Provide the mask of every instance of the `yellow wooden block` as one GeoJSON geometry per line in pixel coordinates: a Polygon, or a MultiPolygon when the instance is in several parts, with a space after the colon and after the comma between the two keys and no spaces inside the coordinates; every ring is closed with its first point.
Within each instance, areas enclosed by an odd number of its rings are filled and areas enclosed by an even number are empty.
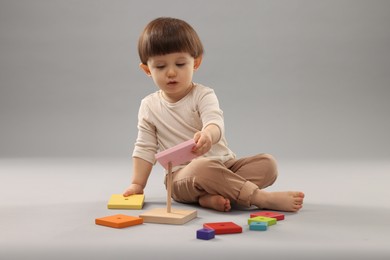
{"type": "Polygon", "coordinates": [[[183,224],[197,217],[197,211],[195,210],[190,210],[172,209],[171,212],[167,212],[167,208],[158,208],[143,213],[138,216],[144,219],[142,220],[146,223],[172,224],[179,224],[177,225],[183,224]]]}
{"type": "Polygon", "coordinates": [[[142,209],[144,202],[145,197],[144,194],[136,194],[125,197],[121,194],[113,194],[110,198],[109,202],[108,203],[108,209],[142,209]]]}

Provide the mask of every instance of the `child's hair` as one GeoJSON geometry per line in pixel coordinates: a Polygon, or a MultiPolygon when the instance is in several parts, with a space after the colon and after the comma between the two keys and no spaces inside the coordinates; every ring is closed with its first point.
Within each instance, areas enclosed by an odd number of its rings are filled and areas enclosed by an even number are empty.
{"type": "Polygon", "coordinates": [[[194,58],[200,57],[204,52],[202,43],[196,32],[189,24],[182,20],[174,18],[165,17],[161,17],[152,21],[146,26],[139,39],[138,44],[138,52],[142,63],[146,65],[149,58],[155,56],[168,54],[176,52],[187,52],[194,58]]]}

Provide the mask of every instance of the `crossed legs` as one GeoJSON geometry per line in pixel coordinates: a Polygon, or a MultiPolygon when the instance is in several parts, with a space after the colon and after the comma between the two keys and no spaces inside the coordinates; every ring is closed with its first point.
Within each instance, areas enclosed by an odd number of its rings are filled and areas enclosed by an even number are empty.
{"type": "Polygon", "coordinates": [[[174,173],[173,182],[172,197],[177,201],[185,203],[191,203],[198,202],[202,207],[209,208],[219,211],[229,211],[231,208],[231,201],[248,207],[253,205],[259,208],[265,208],[274,210],[295,212],[302,208],[304,196],[304,192],[293,191],[268,192],[263,189],[272,184],[276,180],[277,172],[276,161],[271,155],[265,154],[261,154],[250,157],[243,158],[238,160],[230,160],[224,164],[204,158],[200,158],[193,161],[178,172],[174,173]]]}

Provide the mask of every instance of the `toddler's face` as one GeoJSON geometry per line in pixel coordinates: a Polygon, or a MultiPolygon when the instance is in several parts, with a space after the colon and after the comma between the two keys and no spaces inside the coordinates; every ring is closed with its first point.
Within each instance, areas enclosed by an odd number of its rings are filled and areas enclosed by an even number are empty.
{"type": "Polygon", "coordinates": [[[185,96],[191,88],[194,69],[197,69],[197,59],[194,59],[189,53],[173,53],[165,55],[156,56],[149,58],[147,65],[140,65],[143,70],[149,75],[151,76],[154,82],[163,92],[165,98],[172,102],[176,102],[185,96]]]}

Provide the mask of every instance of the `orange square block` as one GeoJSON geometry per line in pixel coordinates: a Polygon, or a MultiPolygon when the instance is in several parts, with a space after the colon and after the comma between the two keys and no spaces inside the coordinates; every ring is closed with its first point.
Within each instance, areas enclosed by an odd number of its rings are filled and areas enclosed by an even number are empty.
{"type": "Polygon", "coordinates": [[[124,215],[122,214],[116,214],[118,215],[114,215],[95,219],[95,224],[114,228],[123,228],[135,225],[141,224],[143,223],[143,219],[138,217],[124,215]]]}

